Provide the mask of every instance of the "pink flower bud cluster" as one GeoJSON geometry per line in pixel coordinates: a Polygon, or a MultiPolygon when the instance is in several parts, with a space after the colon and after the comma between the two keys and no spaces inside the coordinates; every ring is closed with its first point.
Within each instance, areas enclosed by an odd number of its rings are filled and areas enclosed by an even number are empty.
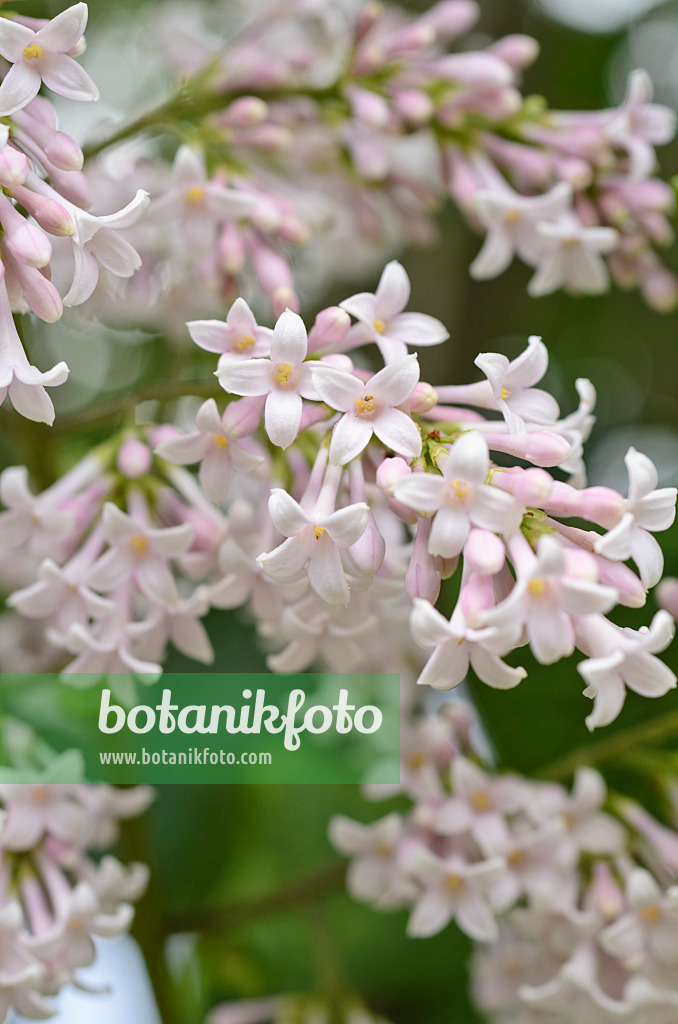
{"type": "Polygon", "coordinates": [[[8,120],[0,130],[0,352],[0,403],[8,396],[17,412],[31,419],[51,424],[55,411],[45,388],[63,384],[69,372],[65,361],[43,372],[30,363],[11,314],[29,311],[50,324],[60,319],[64,307],[82,304],[94,290],[101,271],[115,278],[130,277],[141,263],[137,252],[117,232],[135,222],[148,200],[142,191],[119,213],[98,217],[86,211],[92,201],[88,182],[82,170],[83,153],[72,138],[58,130],[56,112],[47,98],[37,95],[41,85],[68,99],[90,101],[99,97],[95,85],[74,58],[83,51],[87,4],[79,3],[47,21],[11,16],[0,18],[0,54],[9,65],[0,82],[0,116],[8,120]],[[52,269],[67,282],[61,293],[52,282],[52,269]]]}
{"type": "Polygon", "coordinates": [[[43,784],[0,784],[1,823],[0,834],[0,1021],[12,1020],[15,1012],[30,1020],[42,1020],[54,1014],[49,1000],[65,985],[78,983],[78,971],[94,962],[96,937],[114,937],[128,930],[134,915],[133,903],[143,894],[149,875],[144,864],[123,865],[111,855],[96,860],[89,854],[106,848],[115,839],[118,821],[141,813],[148,807],[153,794],[145,788],[121,790],[106,786],[47,782],[43,784]]]}
{"type": "Polygon", "coordinates": [[[408,935],[419,939],[438,933],[452,921],[478,944],[473,960],[474,995],[477,1006],[494,1023],[536,1024],[580,1018],[592,1024],[670,1022],[678,1001],[675,966],[678,960],[677,832],[662,826],[632,802],[619,806],[621,817],[610,814],[604,779],[591,768],[579,768],[571,792],[562,785],[484,771],[479,763],[473,713],[467,705],[453,702],[434,714],[411,719],[403,736],[401,786],[370,786],[366,795],[381,800],[402,791],[413,803],[408,813],[393,812],[367,825],[337,815],[328,826],[332,844],[351,859],[346,883],[351,896],[383,912],[409,907],[408,935]],[[659,831],[665,844],[660,849],[654,839],[659,831]]]}
{"type": "MultiPolygon", "coordinates": [[[[644,71],[632,72],[625,100],[617,108],[593,112],[553,112],[519,92],[520,74],[537,56],[538,44],[527,36],[511,35],[481,50],[446,51],[473,26],[481,10],[469,0],[443,0],[418,17],[409,18],[396,7],[341,3],[325,6],[263,4],[240,35],[208,47],[190,70],[197,78],[191,107],[180,106],[181,116],[196,121],[195,148],[180,147],[172,169],[137,149],[114,154],[107,166],[113,178],[143,180],[153,196],[155,230],[134,234],[146,268],[128,290],[129,308],[142,317],[149,304],[183,312],[183,319],[257,289],[267,294],[275,314],[298,307],[294,278],[315,282],[324,267],[355,272],[356,238],[365,239],[363,261],[375,245],[429,240],[434,229],[430,213],[449,195],[485,241],[470,270],[476,278],[495,277],[517,256],[535,270],[528,289],[536,297],[559,289],[588,294],[607,291],[611,277],[623,288],[639,286],[650,305],[665,311],[678,303],[678,283],[655,252],[672,241],[673,192],[655,173],[655,147],[672,139],[676,120],[671,110],[652,103],[652,86],[644,71]],[[293,249],[308,241],[317,240],[306,257],[293,249]],[[198,291],[184,287],[187,273],[195,277],[198,291]]],[[[187,74],[183,54],[166,53],[180,80],[187,74]]],[[[154,128],[171,127],[171,113],[154,128]]]]}

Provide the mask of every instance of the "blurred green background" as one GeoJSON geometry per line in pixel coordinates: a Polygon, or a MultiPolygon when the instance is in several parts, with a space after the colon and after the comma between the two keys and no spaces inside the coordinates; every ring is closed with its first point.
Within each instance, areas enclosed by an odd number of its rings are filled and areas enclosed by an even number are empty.
{"type": "MultiPolygon", "coordinates": [[[[368,805],[354,788],[308,787],[163,787],[149,816],[125,830],[124,854],[148,861],[153,871],[150,893],[140,908],[136,929],[163,994],[167,1024],[198,1024],[215,1001],[312,989],[322,974],[339,969],[370,1005],[396,1024],[469,1024],[477,1019],[466,996],[467,941],[451,928],[430,941],[405,939],[405,913],[383,916],[350,901],[338,888],[325,900],[304,899],[299,906],[265,914],[259,898],[337,861],[326,840],[327,820],[336,811],[364,819],[380,816],[393,805],[368,805]],[[223,905],[231,908],[218,929],[199,941],[185,936],[170,943],[173,981],[161,962],[166,926],[190,932],[195,914],[223,905]]],[[[553,357],[548,382],[566,414],[575,406],[574,378],[588,375],[599,390],[598,422],[587,450],[592,482],[625,485],[623,455],[630,443],[657,461],[663,484],[678,484],[678,317],[653,314],[635,292],[580,300],[560,294],[534,301],[525,295],[529,270],[516,264],[496,282],[474,283],[466,270],[480,245],[449,207],[441,218],[439,238],[429,249],[407,251],[402,258],[413,280],[411,308],[437,315],[451,331],[451,341],[441,349],[424,351],[422,376],[434,382],[475,380],[474,358],[479,351],[493,350],[516,356],[530,334],[542,335],[553,357]]],[[[542,5],[521,0],[480,0],[482,15],[475,38],[480,41],[506,33],[527,32],[541,41],[541,58],[526,75],[525,91],[545,95],[554,109],[602,108],[622,99],[626,72],[643,63],[658,83],[658,99],[673,105],[678,101],[678,3],[656,4],[641,0],[549,0],[542,5]]],[[[541,670],[520,652],[530,677],[510,694],[477,687],[473,690],[502,765],[530,772],[590,740],[583,723],[591,703],[581,696],[582,683],[572,662],[541,670]]],[[[219,613],[209,619],[218,654],[217,669],[256,671],[263,667],[252,632],[239,618],[219,613]]],[[[678,705],[672,695],[657,703],[630,697],[620,718],[606,735],[678,705]]],[[[90,0],[91,39],[109,16],[126,9],[132,20],[138,5],[132,0],[90,0]]],[[[678,574],[678,535],[674,529],[664,540],[668,573],[678,574]]],[[[675,145],[660,151],[664,177],[678,173],[678,149],[675,145]]],[[[643,785],[620,769],[611,774],[611,784],[643,794],[643,785]]],[[[55,2],[25,5],[31,14],[55,14],[63,5],[55,2]]],[[[648,620],[652,604],[639,615],[629,613],[618,620],[636,625],[648,620]]],[[[176,671],[194,667],[177,656],[167,668],[176,671]]],[[[340,285],[327,301],[342,299],[347,291],[340,285]]],[[[678,268],[678,249],[666,255],[671,266],[678,268]]],[[[136,68],[120,66],[120,76],[134,75],[136,68]]],[[[359,284],[371,289],[379,277],[375,275],[359,284]]],[[[667,659],[677,668],[678,658],[670,652],[667,659]]]]}

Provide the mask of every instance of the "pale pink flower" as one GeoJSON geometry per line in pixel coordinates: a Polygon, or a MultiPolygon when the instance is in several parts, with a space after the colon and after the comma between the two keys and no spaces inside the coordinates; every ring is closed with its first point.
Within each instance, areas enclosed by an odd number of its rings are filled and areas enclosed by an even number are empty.
{"type": "Polygon", "coordinates": [[[251,434],[259,424],[261,405],[255,399],[229,403],[224,413],[220,416],[215,399],[208,399],[198,410],[195,420],[197,431],[162,441],[156,449],[157,454],[168,461],[182,465],[200,462],[199,478],[204,492],[208,499],[216,504],[223,502],[228,494],[233,471],[246,474],[253,473],[263,462],[265,457],[239,443],[240,439],[251,434]]]}
{"type": "Polygon", "coordinates": [[[625,457],[629,480],[629,490],[624,513],[619,523],[598,540],[595,545],[596,552],[615,561],[634,560],[646,589],[655,585],[660,579],[664,563],[662,550],[651,533],[668,529],[674,523],[677,489],[672,487],[657,489],[658,476],[656,468],[647,456],[630,447],[625,457]]]}
{"type": "Polygon", "coordinates": [[[400,848],[406,836],[405,822],[400,814],[393,813],[368,825],[354,821],[342,815],[335,815],[329,822],[329,838],[335,848],[341,853],[352,858],[347,875],[346,883],[349,893],[357,900],[373,904],[379,909],[394,909],[416,894],[416,887],[404,877],[400,862],[400,848]]]}
{"type": "Polygon", "coordinates": [[[452,796],[443,802],[435,815],[433,828],[436,834],[454,836],[470,833],[485,855],[491,851],[496,853],[498,845],[508,843],[509,835],[507,816],[516,813],[524,808],[529,795],[525,782],[518,777],[504,776],[490,777],[480,768],[468,759],[457,754],[451,763],[451,778],[452,796]]]}
{"type": "Polygon", "coordinates": [[[264,415],[265,429],[272,442],[282,448],[288,448],[298,436],[302,418],[302,398],[318,399],[315,383],[311,376],[310,363],[305,361],[307,353],[307,334],[302,319],[288,308],[278,319],[271,340],[270,357],[226,362],[217,370],[218,381],[226,391],[243,396],[266,396],[264,415]]]}
{"type": "Polygon", "coordinates": [[[645,71],[638,69],[629,74],[626,98],[620,108],[604,128],[604,135],[614,144],[626,148],[630,161],[630,178],[637,180],[648,178],[653,172],[656,161],[654,146],[668,143],[675,136],[676,122],[676,113],[666,106],[651,103],[653,92],[652,82],[645,71]]]}
{"type": "Polygon", "coordinates": [[[272,333],[270,328],[259,326],[249,306],[243,298],[239,296],[230,308],[225,321],[215,320],[190,321],[186,326],[193,341],[200,347],[208,351],[220,354],[219,366],[231,359],[244,360],[269,356],[272,333]]]}
{"type": "Polygon", "coordinates": [[[332,408],[344,413],[333,429],[330,451],[330,462],[334,465],[344,465],[360,454],[374,435],[388,448],[411,459],[421,454],[422,441],[418,428],[410,416],[399,408],[411,395],[418,381],[420,370],[416,355],[410,354],[391,362],[366,382],[341,368],[326,362],[312,364],[311,371],[313,382],[320,398],[332,408]]]}
{"type": "Polygon", "coordinates": [[[427,346],[439,344],[448,338],[449,334],[441,323],[430,315],[403,312],[410,298],[410,282],[406,272],[400,263],[392,261],[385,268],[375,293],[359,293],[343,301],[340,307],[357,319],[364,329],[364,341],[373,341],[377,344],[386,363],[399,359],[407,354],[407,346],[427,346]]]}
{"type": "Polygon", "coordinates": [[[653,876],[646,869],[636,868],[631,872],[626,885],[626,901],[629,911],[600,934],[600,942],[607,953],[628,963],[631,968],[641,966],[646,954],[663,965],[675,965],[678,961],[678,887],[670,888],[664,893],[653,876]]]}
{"type": "Polygon", "coordinates": [[[0,23],[0,54],[12,64],[0,86],[0,116],[5,117],[26,106],[37,94],[43,82],[54,92],[69,99],[85,101],[98,100],[99,92],[89,76],[69,54],[81,41],[87,22],[88,11],[86,3],[78,3],[59,14],[36,32],[19,22],[3,17],[0,23]]]}
{"type": "Polygon", "coordinates": [[[438,464],[442,474],[430,473],[413,473],[401,479],[394,487],[394,495],[397,500],[423,514],[434,514],[428,547],[430,554],[451,558],[462,552],[472,526],[507,535],[514,533],[519,528],[522,518],[522,510],[511,495],[486,483],[490,467],[489,452],[486,441],[479,432],[469,431],[458,438],[438,464]]]}
{"type": "Polygon", "coordinates": [[[422,888],[422,892],[415,902],[408,924],[407,933],[413,937],[426,938],[438,933],[454,918],[460,929],[476,941],[493,942],[498,938],[499,930],[488,900],[488,893],[506,865],[500,857],[469,864],[459,856],[440,857],[424,847],[416,847],[407,866],[409,872],[422,888]]]}
{"type": "Polygon", "coordinates": [[[516,359],[509,361],[504,355],[496,353],[483,353],[476,358],[475,363],[485,374],[490,385],[493,401],[490,406],[502,412],[510,429],[514,432],[524,431],[526,421],[550,425],[558,419],[559,409],[555,400],[550,394],[534,386],[544,375],[548,367],[548,351],[539,337],[529,337],[527,348],[516,359]]]}
{"type": "Polygon", "coordinates": [[[543,223],[538,226],[538,235],[542,243],[542,249],[536,261],[537,269],[528,286],[528,293],[534,297],[547,295],[561,288],[576,294],[599,294],[608,290],[610,281],[608,269],[602,256],[616,249],[619,244],[619,236],[616,230],[607,227],[587,226],[581,223],[575,215],[571,214],[554,223],[543,223]]]}

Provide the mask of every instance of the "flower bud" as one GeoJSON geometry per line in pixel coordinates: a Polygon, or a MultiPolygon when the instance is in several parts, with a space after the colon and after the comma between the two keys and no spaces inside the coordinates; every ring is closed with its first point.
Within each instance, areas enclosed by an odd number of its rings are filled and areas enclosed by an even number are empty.
{"type": "Polygon", "coordinates": [[[298,312],[300,308],[300,303],[298,297],[293,289],[287,286],[279,286],[272,294],[271,299],[274,316],[278,317],[288,308],[294,312],[298,312]]]}
{"type": "Polygon", "coordinates": [[[369,127],[379,129],[384,128],[388,125],[391,115],[388,104],[384,98],[377,93],[370,90],[356,87],[348,91],[353,115],[356,119],[369,127]]]}
{"type": "Polygon", "coordinates": [[[515,70],[520,71],[534,63],[539,54],[540,47],[536,39],[524,34],[512,34],[499,40],[489,47],[489,51],[504,61],[515,70]]]}
{"type": "Polygon", "coordinates": [[[571,452],[571,447],[565,438],[558,434],[546,431],[536,431],[526,434],[502,434],[484,433],[489,449],[506,453],[533,463],[538,466],[547,467],[559,465],[567,459],[571,452]]]}
{"type": "Polygon", "coordinates": [[[467,32],[475,23],[479,16],[479,5],[471,0],[442,0],[425,13],[419,20],[434,30],[438,40],[450,41],[467,32]]]}
{"type": "Polygon", "coordinates": [[[134,436],[125,440],[118,451],[116,460],[117,468],[122,475],[130,479],[137,479],[147,474],[152,466],[152,455],[149,447],[134,436]]]}
{"type": "Polygon", "coordinates": [[[360,538],[348,548],[348,555],[352,564],[360,574],[372,576],[377,572],[383,563],[386,551],[386,546],[384,538],[378,529],[372,513],[370,512],[366,529],[360,538]]]}
{"type": "Polygon", "coordinates": [[[236,127],[248,127],[262,123],[267,119],[269,111],[268,104],[257,96],[245,96],[236,100],[228,106],[220,120],[223,124],[236,127]]]}
{"type": "Polygon", "coordinates": [[[428,552],[428,545],[432,520],[423,518],[418,521],[414,544],[410,562],[406,575],[406,587],[409,597],[413,599],[417,597],[427,600],[434,605],[437,600],[440,592],[441,580],[441,574],[436,564],[436,559],[428,552]]]}
{"type": "Polygon", "coordinates": [[[23,184],[28,176],[30,168],[27,156],[10,145],[5,145],[0,153],[0,186],[10,189],[23,184]]]}
{"type": "Polygon", "coordinates": [[[659,606],[669,612],[674,619],[678,620],[678,579],[671,577],[666,577],[658,586],[655,592],[655,596],[659,606]]]}
{"type": "Polygon", "coordinates": [[[464,563],[475,573],[482,575],[494,575],[499,572],[505,563],[505,549],[502,540],[495,534],[489,531],[477,528],[470,531],[464,549],[464,563]]]}
{"type": "Polygon", "coordinates": [[[425,414],[431,411],[438,404],[438,395],[434,387],[426,382],[419,381],[409,399],[410,410],[412,413],[425,414]]]}
{"type": "Polygon", "coordinates": [[[314,351],[324,347],[341,343],[347,335],[351,325],[350,315],[337,306],[322,309],[316,318],[315,322],[308,335],[308,351],[314,351]]]}
{"type": "Polygon", "coordinates": [[[435,112],[435,104],[429,95],[421,90],[413,89],[402,89],[395,92],[394,99],[396,108],[401,117],[410,125],[419,126],[429,123],[435,112]]]}

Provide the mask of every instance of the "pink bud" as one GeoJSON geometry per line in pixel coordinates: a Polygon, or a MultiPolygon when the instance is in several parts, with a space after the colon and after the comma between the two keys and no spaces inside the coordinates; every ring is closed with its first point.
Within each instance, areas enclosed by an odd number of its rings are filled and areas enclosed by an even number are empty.
{"type": "Polygon", "coordinates": [[[149,436],[151,445],[155,448],[164,441],[173,439],[181,436],[179,430],[174,425],[168,424],[164,424],[153,428],[152,429],[149,436]]]}
{"type": "Polygon", "coordinates": [[[378,0],[369,0],[360,10],[357,17],[354,38],[354,43],[359,43],[383,17],[384,11],[384,5],[378,0]]]}
{"type": "Polygon", "coordinates": [[[289,243],[295,245],[304,245],[310,240],[311,232],[308,226],[299,218],[294,215],[289,214],[284,216],[281,224],[278,230],[278,234],[280,238],[289,243]]]}
{"type": "Polygon", "coordinates": [[[249,127],[264,122],[268,116],[269,110],[267,103],[255,96],[245,96],[236,100],[228,106],[220,120],[222,124],[238,127],[249,127]]]}
{"type": "Polygon", "coordinates": [[[279,207],[273,200],[266,197],[260,197],[257,201],[256,205],[251,215],[251,220],[255,227],[262,231],[269,233],[276,231],[282,222],[282,213],[279,207]]]}
{"type": "Polygon", "coordinates": [[[628,566],[621,562],[613,562],[600,556],[596,556],[598,560],[599,580],[604,585],[614,587],[618,593],[618,603],[626,607],[635,608],[640,608],[645,605],[647,597],[646,590],[638,577],[628,566]]]}
{"type": "Polygon", "coordinates": [[[55,236],[71,236],[75,230],[75,224],[69,212],[60,204],[54,200],[39,195],[24,186],[16,186],[13,191],[14,196],[34,218],[43,230],[55,236]]]}
{"type": "Polygon", "coordinates": [[[72,138],[66,134],[58,131],[54,131],[44,145],[44,151],[49,160],[57,167],[65,171],[78,171],[82,168],[84,160],[82,150],[72,138]]]}
{"type": "Polygon", "coordinates": [[[224,225],[219,235],[217,249],[221,265],[227,274],[236,274],[242,270],[246,260],[244,236],[234,221],[228,221],[224,225]]]}
{"type": "Polygon", "coordinates": [[[287,128],[281,125],[268,122],[252,129],[247,135],[247,144],[265,152],[278,152],[289,148],[293,141],[293,135],[287,128]]]}
{"type": "Polygon", "coordinates": [[[671,614],[673,618],[678,620],[678,579],[671,577],[666,577],[658,586],[655,592],[656,599],[660,607],[666,610],[671,614]]]}
{"type": "Polygon", "coordinates": [[[481,575],[477,574],[471,576],[462,588],[459,598],[465,619],[472,628],[479,628],[482,624],[482,613],[495,606],[494,582],[491,575],[481,575]]]}
{"type": "Polygon", "coordinates": [[[438,395],[433,386],[425,382],[420,381],[417,384],[409,400],[410,409],[412,413],[425,414],[431,411],[437,405],[438,399],[438,395]]]}
{"type": "Polygon", "coordinates": [[[484,433],[489,449],[506,453],[533,463],[538,466],[544,467],[557,466],[566,460],[571,452],[571,447],[564,437],[555,433],[544,431],[536,431],[526,434],[498,434],[484,433]]]}
{"type": "Polygon", "coordinates": [[[308,350],[312,351],[332,345],[339,344],[344,340],[351,326],[351,321],[349,315],[337,305],[322,310],[316,318],[315,322],[308,335],[308,350]]]}
{"type": "Polygon", "coordinates": [[[278,289],[284,287],[292,291],[293,287],[293,277],[289,263],[282,253],[277,251],[270,245],[257,242],[251,245],[251,255],[257,277],[262,288],[265,292],[272,294],[278,289]]]}
{"type": "Polygon", "coordinates": [[[393,96],[396,108],[401,117],[410,125],[419,126],[429,123],[435,112],[435,104],[429,95],[421,90],[413,89],[403,89],[397,91],[393,96]]]}
{"type": "Polygon", "coordinates": [[[386,47],[386,52],[389,57],[407,53],[416,53],[432,46],[436,42],[437,32],[433,26],[426,23],[422,18],[405,26],[390,37],[386,47]]]}
{"type": "Polygon", "coordinates": [[[391,115],[388,104],[384,98],[375,92],[354,86],[349,92],[349,97],[354,117],[369,127],[380,129],[388,125],[391,115]]]}
{"type": "Polygon", "coordinates": [[[439,596],[441,583],[441,574],[437,566],[434,557],[429,554],[428,546],[432,520],[423,518],[418,520],[414,544],[410,562],[406,575],[406,587],[409,597],[413,599],[417,597],[425,599],[435,604],[439,596]]]}
{"type": "Polygon", "coordinates": [[[575,547],[563,547],[563,554],[567,575],[580,579],[592,582],[598,582],[599,578],[599,565],[596,556],[592,553],[583,549],[575,547]]]}
{"type": "Polygon", "coordinates": [[[493,475],[493,485],[514,494],[518,502],[525,507],[543,507],[551,492],[554,481],[550,474],[542,469],[532,468],[524,470],[516,468],[509,470],[502,470],[493,475]]]}
{"type": "Polygon", "coordinates": [[[514,69],[520,71],[534,63],[539,54],[539,43],[533,38],[527,35],[519,34],[512,34],[497,41],[488,50],[503,60],[514,69]]]}
{"type": "Polygon", "coordinates": [[[472,529],[469,534],[463,551],[465,564],[475,573],[482,575],[494,575],[499,572],[505,563],[505,549],[502,540],[495,534],[489,531],[481,529],[472,529]]]}
{"type": "Polygon", "coordinates": [[[641,282],[641,290],[644,298],[652,308],[659,312],[672,312],[678,305],[678,280],[674,274],[658,263],[651,271],[643,276],[641,282]]]}
{"type": "Polygon", "coordinates": [[[678,833],[663,826],[652,815],[639,805],[629,800],[624,802],[623,813],[624,817],[629,823],[649,844],[652,850],[659,858],[662,866],[674,874],[678,873],[678,833]]]}
{"type": "Polygon", "coordinates": [[[614,527],[621,519],[625,509],[625,501],[619,493],[609,488],[595,487],[579,490],[561,482],[554,482],[551,494],[543,506],[548,511],[557,516],[585,518],[607,529],[614,527]]]}
{"type": "Polygon", "coordinates": [[[125,440],[118,451],[116,462],[119,472],[124,476],[130,479],[137,479],[147,474],[152,466],[152,455],[148,446],[136,438],[132,437],[125,440]]]}
{"type": "Polygon", "coordinates": [[[16,258],[27,265],[37,268],[45,266],[50,260],[52,251],[51,246],[43,231],[29,223],[25,219],[6,197],[2,196],[0,200],[0,222],[6,234],[7,246],[16,258]]]}
{"type": "Polygon", "coordinates": [[[5,145],[0,153],[0,186],[10,189],[23,184],[29,174],[30,168],[27,157],[11,145],[5,145]]]}
{"type": "Polygon", "coordinates": [[[589,894],[593,902],[594,909],[606,920],[610,922],[617,920],[624,913],[625,907],[624,896],[612,873],[610,866],[605,861],[596,860],[593,867],[593,879],[589,890],[589,894]]]}
{"type": "Polygon", "coordinates": [[[442,0],[425,13],[419,20],[434,29],[438,39],[448,41],[454,39],[468,31],[477,21],[479,14],[479,5],[471,0],[442,0]]]}
{"type": "Polygon", "coordinates": [[[409,465],[403,458],[398,456],[384,459],[379,466],[376,472],[376,481],[379,488],[386,496],[391,497],[394,495],[396,485],[402,479],[410,475],[412,471],[409,465]]]}
{"type": "Polygon", "coordinates": [[[554,162],[556,174],[559,180],[563,180],[571,184],[576,191],[582,190],[588,187],[593,178],[593,171],[591,165],[585,160],[575,157],[554,155],[554,162]]]}
{"type": "Polygon", "coordinates": [[[41,271],[33,267],[17,264],[15,268],[23,291],[23,296],[28,306],[39,318],[48,323],[54,323],[59,320],[63,312],[63,306],[60,294],[52,283],[44,275],[41,271]]]}
{"type": "Polygon", "coordinates": [[[358,541],[348,548],[348,555],[351,562],[358,572],[363,575],[374,575],[379,569],[383,563],[386,551],[385,540],[377,527],[373,516],[370,512],[366,529],[358,541]]]}
{"type": "Polygon", "coordinates": [[[275,317],[278,317],[288,308],[295,312],[299,312],[300,304],[298,297],[293,289],[287,286],[279,286],[273,293],[271,297],[272,308],[275,317]]]}

